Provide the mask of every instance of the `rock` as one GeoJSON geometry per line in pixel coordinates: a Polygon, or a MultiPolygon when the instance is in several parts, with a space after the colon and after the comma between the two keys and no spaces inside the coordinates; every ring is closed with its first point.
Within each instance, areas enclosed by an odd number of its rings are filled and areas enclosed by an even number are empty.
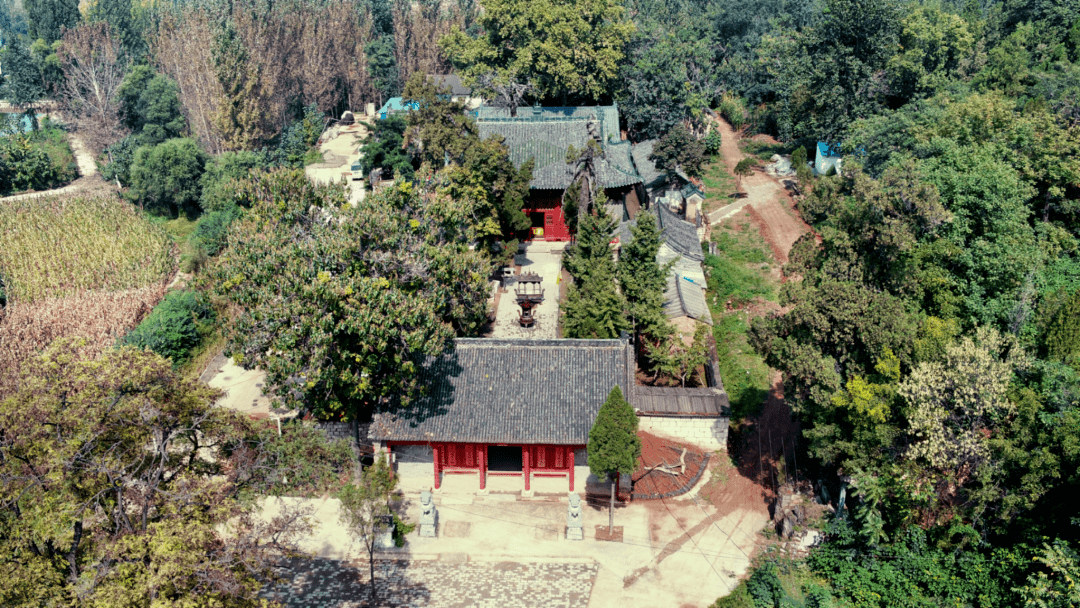
{"type": "Polygon", "coordinates": [[[779,154],[775,154],[770,157],[770,161],[774,163],[781,160],[782,158],[779,154]]]}
{"type": "Polygon", "coordinates": [[[786,517],[781,521],[779,533],[782,538],[786,540],[790,540],[794,532],[794,524],[790,517],[786,517]]]}

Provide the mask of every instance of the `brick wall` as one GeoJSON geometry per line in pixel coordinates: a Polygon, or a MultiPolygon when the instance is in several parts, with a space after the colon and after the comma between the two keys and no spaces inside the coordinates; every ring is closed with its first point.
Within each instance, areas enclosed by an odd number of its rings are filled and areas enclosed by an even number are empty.
{"type": "Polygon", "coordinates": [[[725,417],[681,417],[639,416],[639,430],[684,441],[712,451],[726,450],[729,419],[725,417]]]}

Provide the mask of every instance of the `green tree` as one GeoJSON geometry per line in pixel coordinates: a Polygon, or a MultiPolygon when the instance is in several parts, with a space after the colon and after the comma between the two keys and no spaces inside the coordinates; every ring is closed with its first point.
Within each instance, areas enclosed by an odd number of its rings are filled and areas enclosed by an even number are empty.
{"type": "Polygon", "coordinates": [[[172,138],[180,137],[186,126],[185,120],[182,113],[176,84],[164,74],[155,74],[148,65],[134,65],[125,78],[117,92],[120,99],[120,114],[124,123],[135,135],[140,145],[154,145],[172,138]]]}
{"type": "Polygon", "coordinates": [[[617,0],[482,0],[480,22],[484,33],[473,39],[456,27],[439,42],[440,49],[466,77],[473,79],[493,72],[506,81],[533,83],[540,96],[567,105],[571,100],[596,101],[608,95],[624,56],[623,50],[635,27],[625,19],[623,8],[617,0]]]}
{"type": "Polygon", "coordinates": [[[1080,290],[1070,296],[1057,310],[1051,319],[1046,332],[1045,341],[1047,356],[1050,360],[1063,362],[1075,368],[1080,370],[1080,290]]]}
{"type": "Polygon", "coordinates": [[[682,335],[676,332],[670,332],[657,342],[646,342],[645,351],[658,376],[665,376],[672,379],[678,380],[681,386],[685,387],[687,381],[697,370],[707,362],[708,346],[707,340],[708,326],[699,323],[690,345],[686,344],[682,335]]]}
{"type": "Polygon", "coordinates": [[[917,5],[912,7],[909,14],[902,19],[899,37],[900,51],[888,60],[891,96],[906,101],[918,95],[934,94],[959,76],[965,62],[970,62],[975,40],[966,21],[958,15],[947,12],[938,7],[917,5]]]}
{"type": "Polygon", "coordinates": [[[79,4],[77,0],[27,0],[24,5],[29,19],[29,33],[31,39],[43,39],[50,44],[60,39],[64,28],[73,28],[80,20],[79,4]]]}
{"type": "Polygon", "coordinates": [[[700,141],[682,125],[678,124],[660,139],[649,158],[668,175],[669,179],[674,180],[677,171],[681,170],[691,176],[700,176],[702,167],[706,160],[704,143],[700,141]]]}
{"type": "Polygon", "coordinates": [[[665,269],[658,264],[657,257],[661,244],[660,233],[656,218],[652,213],[640,213],[631,229],[632,241],[621,248],[617,269],[619,284],[628,306],[628,311],[634,322],[634,330],[640,339],[657,340],[671,331],[663,310],[663,295],[666,284],[665,269]]]}
{"type": "Polygon", "coordinates": [[[355,205],[346,205],[340,188],[313,186],[300,171],[278,171],[256,176],[238,188],[238,204],[249,208],[231,230],[227,247],[202,276],[213,292],[239,308],[239,314],[230,321],[227,352],[243,366],[267,371],[267,391],[287,406],[308,408],[319,415],[361,416],[383,397],[400,396],[406,403],[420,388],[417,369],[427,357],[442,353],[455,335],[473,335],[487,318],[487,282],[491,267],[484,253],[472,250],[462,225],[472,214],[468,201],[456,201],[405,181],[377,192],[355,205]]]}
{"type": "Polygon", "coordinates": [[[374,85],[380,96],[380,103],[384,103],[388,99],[395,96],[399,90],[399,71],[395,54],[394,40],[391,35],[382,35],[372,40],[365,45],[364,52],[368,62],[374,85]]]}
{"type": "Polygon", "coordinates": [[[208,160],[205,166],[205,171],[200,179],[200,207],[207,212],[226,210],[236,206],[237,182],[248,178],[252,170],[264,169],[270,164],[265,152],[238,151],[236,152],[225,152],[208,160]]]}
{"type": "Polygon", "coordinates": [[[340,522],[361,541],[368,553],[370,582],[369,589],[372,606],[377,604],[377,595],[374,562],[374,555],[378,538],[393,527],[393,518],[389,503],[390,497],[397,484],[397,478],[384,453],[380,453],[373,463],[361,473],[359,484],[348,484],[337,493],[341,503],[340,522]]]}
{"type": "Polygon", "coordinates": [[[205,168],[207,156],[193,139],[183,138],[169,140],[153,146],[143,146],[137,149],[130,168],[132,195],[152,212],[173,215],[182,213],[197,215],[200,196],[200,180],[205,168]]]}
{"type": "Polygon", "coordinates": [[[740,160],[736,165],[733,171],[737,182],[737,190],[741,190],[742,179],[750,176],[753,174],[753,170],[757,165],[756,159],[752,157],[747,157],[740,160]]]}
{"type": "Polygon", "coordinates": [[[592,474],[601,479],[607,478],[611,484],[611,495],[609,509],[609,532],[613,531],[613,510],[620,474],[632,474],[637,468],[641,450],[641,441],[637,434],[638,426],[638,419],[631,405],[625,400],[619,387],[615,386],[602,406],[590,431],[587,448],[588,456],[588,465],[592,474]]]}
{"type": "Polygon", "coordinates": [[[1070,608],[1080,605],[1080,559],[1075,549],[1065,542],[1057,541],[1052,545],[1044,542],[1042,555],[1032,558],[1042,564],[1048,572],[1044,571],[1029,574],[1026,586],[1015,589],[1023,599],[1025,608],[1070,608]]]}
{"type": "MultiPolygon", "coordinates": [[[[34,105],[45,97],[46,93],[42,77],[28,49],[20,38],[16,37],[8,41],[4,46],[0,55],[4,68],[4,90],[8,101],[14,105],[27,106],[27,114],[34,114],[34,105]]],[[[36,118],[31,121],[35,129],[37,128],[36,118]]]]}
{"type": "Polygon", "coordinates": [[[190,290],[174,290],[167,293],[163,299],[140,324],[121,340],[121,344],[152,351],[172,361],[177,367],[187,361],[192,351],[201,341],[203,337],[199,325],[205,322],[213,316],[213,312],[202,293],[190,290]]]}
{"type": "Polygon", "coordinates": [[[386,119],[377,121],[373,132],[362,148],[362,159],[365,175],[377,168],[381,168],[384,176],[389,175],[395,177],[399,176],[409,180],[415,172],[411,154],[402,149],[407,125],[405,119],[400,116],[391,116],[386,119]]]}
{"type": "MultiPolygon", "coordinates": [[[[24,368],[21,382],[0,400],[0,541],[6,558],[0,580],[0,603],[11,607],[60,603],[73,605],[256,606],[262,577],[270,575],[277,556],[298,550],[297,537],[309,530],[304,511],[286,505],[274,520],[261,518],[257,495],[281,495],[283,477],[291,477],[299,461],[273,455],[271,436],[237,413],[213,405],[220,391],[180,377],[168,361],[155,354],[128,348],[109,350],[96,360],[80,357],[78,341],[60,341],[24,368]]],[[[348,461],[328,462],[313,450],[302,465],[323,471],[348,461]]]]}
{"type": "Polygon", "coordinates": [[[133,16],[133,6],[131,0],[97,0],[91,7],[89,21],[104,21],[108,23],[110,31],[116,36],[118,36],[129,59],[138,60],[147,52],[146,44],[140,22],[133,16]]]}
{"type": "Polygon", "coordinates": [[[584,216],[577,241],[566,257],[565,266],[574,277],[574,284],[569,287],[563,318],[563,329],[566,337],[577,338],[611,339],[617,337],[621,331],[631,328],[625,316],[626,303],[621,294],[616,291],[616,270],[612,255],[610,243],[615,223],[602,207],[596,213],[589,213],[584,216]]]}

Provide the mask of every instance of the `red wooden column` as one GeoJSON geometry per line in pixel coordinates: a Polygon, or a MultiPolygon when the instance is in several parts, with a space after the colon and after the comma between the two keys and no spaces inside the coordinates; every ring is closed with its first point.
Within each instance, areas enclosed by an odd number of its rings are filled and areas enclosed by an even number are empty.
{"type": "Polygon", "coordinates": [[[477,463],[479,467],[479,489],[483,491],[486,487],[486,475],[487,471],[486,452],[486,445],[479,445],[477,448],[477,463]]]}
{"type": "Polygon", "coordinates": [[[568,470],[569,484],[569,491],[574,492],[574,475],[575,471],[574,466],[574,453],[573,448],[566,448],[566,458],[568,470]]]}
{"type": "Polygon", "coordinates": [[[523,446],[522,449],[524,483],[525,492],[530,490],[531,473],[530,466],[530,450],[528,446],[523,446]]]}
{"type": "Polygon", "coordinates": [[[434,469],[434,489],[440,489],[440,466],[439,449],[438,444],[433,444],[432,447],[433,451],[434,469]]]}

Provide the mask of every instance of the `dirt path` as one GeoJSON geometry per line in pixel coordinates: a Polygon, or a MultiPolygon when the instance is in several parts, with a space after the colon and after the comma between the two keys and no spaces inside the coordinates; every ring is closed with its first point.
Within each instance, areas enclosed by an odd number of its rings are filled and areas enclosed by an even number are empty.
{"type": "MultiPolygon", "coordinates": [[[[759,171],[742,179],[742,190],[747,194],[742,199],[709,214],[710,223],[715,225],[743,209],[748,208],[751,217],[770,246],[779,263],[786,263],[792,246],[798,238],[811,229],[799,216],[787,191],[777,180],[759,171]]],[[[722,137],[722,152],[725,164],[732,173],[736,164],[745,157],[738,145],[739,138],[728,123],[722,119],[716,119],[716,125],[722,137]]]]}
{"type": "Polygon", "coordinates": [[[0,201],[13,201],[66,194],[107,186],[98,173],[96,163],[80,137],[74,132],[68,132],[67,138],[74,154],[80,177],[63,187],[44,191],[29,192],[0,198],[0,201]]]}

